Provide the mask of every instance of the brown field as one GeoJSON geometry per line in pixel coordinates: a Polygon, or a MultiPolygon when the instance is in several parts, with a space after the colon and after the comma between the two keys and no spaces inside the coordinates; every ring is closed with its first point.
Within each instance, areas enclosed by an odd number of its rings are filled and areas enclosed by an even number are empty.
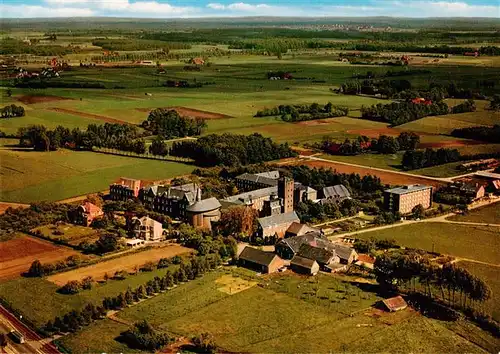
{"type": "Polygon", "coordinates": [[[6,210],[11,207],[14,208],[25,208],[29,207],[29,204],[12,203],[4,202],[0,202],[0,215],[4,213],[5,213],[6,210]]]}
{"type": "Polygon", "coordinates": [[[182,254],[191,252],[193,250],[177,245],[170,245],[165,247],[158,247],[148,250],[120,257],[85,267],[80,268],[66,272],[56,274],[48,277],[48,280],[58,285],[63,285],[72,280],[80,280],[85,277],[90,276],[97,280],[103,278],[106,273],[111,276],[118,271],[133,271],[135,267],[140,267],[146,263],[151,261],[154,262],[162,258],[167,258],[182,254]]]}
{"type": "Polygon", "coordinates": [[[69,98],[67,98],[55,96],[35,95],[22,95],[24,96],[17,97],[17,100],[25,104],[34,104],[39,103],[50,102],[66,100],[72,100],[69,98]]]}
{"type": "MultiPolygon", "coordinates": [[[[176,110],[179,115],[197,118],[212,119],[217,119],[232,118],[232,117],[225,115],[217,113],[206,111],[189,108],[180,106],[174,106],[170,107],[162,107],[166,109],[176,110]]],[[[154,108],[137,108],[135,109],[141,112],[150,112],[154,108]]]]}
{"type": "Polygon", "coordinates": [[[319,119],[315,120],[301,121],[293,124],[304,126],[312,126],[321,125],[338,124],[342,124],[335,120],[338,118],[329,118],[325,119],[319,119]]]}
{"type": "Polygon", "coordinates": [[[381,179],[382,183],[392,185],[422,184],[430,185],[437,187],[444,185],[446,183],[425,178],[421,178],[417,176],[413,177],[414,176],[405,175],[388,171],[375,170],[369,167],[353,166],[341,164],[333,162],[306,160],[292,160],[285,164],[305,165],[314,168],[329,168],[341,173],[354,173],[359,174],[362,176],[372,174],[370,175],[375,175],[381,179]]]}
{"type": "Polygon", "coordinates": [[[105,116],[88,113],[69,109],[52,107],[53,108],[48,108],[48,110],[60,113],[65,113],[80,116],[82,117],[96,119],[111,123],[126,124],[130,124],[128,122],[109,117],[105,116]]]}
{"type": "MultiPolygon", "coordinates": [[[[362,129],[348,130],[347,133],[352,134],[362,135],[366,136],[370,138],[377,138],[381,135],[393,136],[395,137],[399,135],[403,130],[397,129],[398,128],[394,128],[384,127],[386,128],[366,129],[362,129]]],[[[418,132],[420,133],[417,134],[422,135],[426,135],[428,134],[418,132]]]]}
{"type": "Polygon", "coordinates": [[[52,263],[66,258],[79,253],[69,248],[56,246],[47,241],[27,236],[21,236],[8,241],[0,242],[0,280],[12,279],[18,277],[24,272],[28,270],[32,262],[37,259],[44,263],[52,263]]]}
{"type": "Polygon", "coordinates": [[[422,149],[425,148],[432,148],[451,147],[460,147],[474,145],[478,145],[485,144],[484,142],[473,140],[448,140],[444,141],[431,143],[420,143],[418,147],[422,149]]]}

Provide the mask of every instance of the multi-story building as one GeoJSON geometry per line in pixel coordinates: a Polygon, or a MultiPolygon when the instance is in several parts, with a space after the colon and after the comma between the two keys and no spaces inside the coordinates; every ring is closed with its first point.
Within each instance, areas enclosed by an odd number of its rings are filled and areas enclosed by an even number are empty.
{"type": "Polygon", "coordinates": [[[245,173],[236,177],[235,179],[236,187],[241,191],[250,191],[263,188],[274,187],[278,185],[279,171],[271,171],[257,174],[253,174],[245,173]]]}
{"type": "Polygon", "coordinates": [[[74,223],[79,225],[88,226],[92,223],[94,219],[98,218],[104,215],[103,210],[99,207],[89,202],[87,202],[77,207],[74,217],[74,223]]]}
{"type": "Polygon", "coordinates": [[[258,220],[258,229],[257,233],[259,236],[264,238],[276,236],[279,238],[283,238],[287,230],[293,222],[301,222],[294,210],[290,212],[284,213],[266,217],[260,218],[258,220]]]}
{"type": "Polygon", "coordinates": [[[414,207],[421,204],[426,209],[432,207],[432,186],[418,185],[409,185],[403,187],[395,188],[384,191],[384,205],[386,209],[392,212],[398,212],[402,214],[407,214],[411,213],[414,207]]]}
{"type": "Polygon", "coordinates": [[[161,223],[157,221],[146,216],[140,218],[134,217],[132,220],[133,230],[135,238],[144,240],[149,241],[157,241],[161,239],[163,234],[163,228],[161,223]]]}
{"type": "Polygon", "coordinates": [[[110,196],[112,200],[118,200],[125,201],[131,199],[138,198],[141,187],[141,180],[121,177],[119,181],[110,185],[110,196]]]}

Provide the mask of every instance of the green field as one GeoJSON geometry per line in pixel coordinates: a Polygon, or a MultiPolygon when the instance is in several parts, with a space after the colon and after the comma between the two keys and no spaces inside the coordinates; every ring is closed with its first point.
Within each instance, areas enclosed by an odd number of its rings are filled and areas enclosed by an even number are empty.
{"type": "Polygon", "coordinates": [[[465,215],[456,215],[449,218],[449,220],[456,221],[472,222],[481,223],[485,223],[500,224],[500,205],[497,203],[482,207],[471,210],[465,215]]]}
{"type": "Polygon", "coordinates": [[[39,231],[43,234],[42,235],[55,241],[60,241],[74,246],[78,246],[82,242],[86,242],[93,243],[99,239],[99,235],[97,231],[89,227],[80,226],[67,223],[65,223],[57,226],[52,224],[50,225],[46,225],[33,229],[34,232],[39,231]],[[63,235],[57,235],[53,233],[57,231],[63,232],[63,235]]]}
{"type": "MultiPolygon", "coordinates": [[[[371,308],[379,299],[375,294],[328,275],[320,275],[314,278],[300,277],[296,275],[284,275],[261,278],[258,285],[232,295],[220,292],[215,280],[226,274],[239,275],[226,270],[208,274],[196,280],[180,286],[165,293],[119,312],[118,317],[122,320],[131,322],[146,319],[159,328],[187,337],[205,332],[212,333],[216,343],[223,351],[254,352],[298,352],[305,353],[334,352],[361,352],[369,348],[371,352],[398,352],[403,347],[412,352],[482,352],[482,350],[445,327],[444,323],[426,318],[411,310],[394,313],[387,313],[371,308]]],[[[124,350],[120,343],[113,341],[125,327],[106,320],[99,324],[95,324],[75,334],[62,338],[61,343],[74,354],[89,351],[98,352],[105,350],[124,350]],[[101,346],[90,342],[101,334],[103,338],[101,346]]]]}
{"type": "Polygon", "coordinates": [[[500,291],[500,277],[499,273],[500,269],[497,267],[476,263],[464,261],[460,261],[458,265],[468,270],[473,274],[479,277],[485,281],[490,287],[492,291],[492,295],[489,301],[486,302],[485,307],[495,320],[500,321],[500,303],[499,299],[500,291]]]}
{"type": "Polygon", "coordinates": [[[167,268],[155,270],[151,272],[140,272],[136,275],[129,275],[125,280],[109,280],[105,283],[97,284],[90,290],[85,290],[73,295],[68,295],[57,293],[58,286],[47,280],[40,278],[21,278],[5,282],[0,284],[0,297],[6,301],[12,307],[18,310],[27,319],[37,326],[43,326],[48,320],[52,320],[57,316],[62,316],[73,309],[81,309],[89,302],[96,304],[101,305],[104,297],[115,296],[124,291],[129,287],[133,289],[143,284],[157,276],[162,277],[167,272],[167,268]]]}
{"type": "Polygon", "coordinates": [[[376,239],[395,239],[399,245],[409,247],[427,250],[464,258],[472,259],[498,264],[498,250],[500,246],[500,228],[494,227],[463,225],[433,222],[422,222],[415,224],[400,226],[369,232],[359,234],[355,236],[364,239],[368,239],[372,237],[376,239]]]}
{"type": "Polygon", "coordinates": [[[99,191],[105,190],[116,180],[120,177],[127,177],[153,180],[164,179],[191,173],[193,167],[189,165],[178,163],[118,156],[89,152],[62,150],[54,152],[45,152],[0,150],[1,170],[1,181],[0,200],[26,203],[44,200],[55,201],[99,191]]]}

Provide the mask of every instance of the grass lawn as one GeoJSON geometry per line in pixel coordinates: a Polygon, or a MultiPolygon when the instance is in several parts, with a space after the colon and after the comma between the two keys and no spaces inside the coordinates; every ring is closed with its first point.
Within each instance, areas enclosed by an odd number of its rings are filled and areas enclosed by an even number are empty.
{"type": "Polygon", "coordinates": [[[0,297],[23,314],[23,316],[38,326],[44,325],[48,320],[52,320],[57,316],[61,316],[73,309],[78,309],[82,308],[89,302],[101,305],[104,297],[111,296],[116,296],[121,292],[126,291],[128,287],[134,288],[145,283],[156,276],[162,276],[166,273],[167,268],[155,270],[151,272],[140,272],[136,275],[129,275],[125,280],[109,280],[105,283],[97,284],[90,290],[86,290],[74,295],[67,295],[57,293],[58,286],[51,282],[42,278],[21,278],[0,284],[0,297]]]}
{"type": "Polygon", "coordinates": [[[453,162],[449,163],[441,165],[429,167],[408,171],[410,173],[426,176],[444,178],[458,176],[464,173],[456,168],[464,162],[453,162]]]}
{"type": "Polygon", "coordinates": [[[44,236],[49,238],[55,240],[63,241],[71,245],[76,246],[85,241],[92,243],[96,241],[99,237],[97,231],[89,227],[87,227],[67,223],[57,226],[52,224],[43,226],[33,229],[33,231],[40,231],[44,236]],[[64,233],[63,235],[57,235],[53,233],[56,231],[60,231],[64,233]]]}
{"type": "Polygon", "coordinates": [[[492,316],[495,320],[500,321],[500,302],[499,298],[500,290],[500,277],[499,273],[500,269],[497,267],[476,263],[464,261],[460,261],[458,265],[468,270],[473,274],[484,280],[490,287],[492,291],[492,297],[486,302],[485,306],[487,310],[492,316]]]}
{"type": "Polygon", "coordinates": [[[455,215],[449,218],[449,220],[456,221],[460,221],[482,223],[493,223],[500,224],[500,204],[495,203],[483,207],[474,209],[469,211],[466,215],[455,215]]]}
{"type": "Polygon", "coordinates": [[[394,227],[370,232],[362,233],[356,236],[363,239],[368,239],[372,237],[376,239],[395,239],[399,245],[409,247],[439,252],[445,254],[487,262],[498,263],[498,250],[500,246],[500,229],[497,227],[481,227],[433,222],[424,222],[414,224],[394,227]]]}
{"type": "Polygon", "coordinates": [[[105,319],[93,323],[84,329],[72,334],[63,337],[56,342],[60,343],[65,348],[70,348],[72,353],[139,353],[142,351],[131,349],[126,345],[115,340],[120,334],[128,329],[128,326],[120,323],[115,322],[109,319],[105,319]]]}
{"type": "Polygon", "coordinates": [[[26,203],[43,200],[54,201],[107,189],[109,185],[121,176],[144,179],[164,179],[191,173],[193,167],[186,164],[153,160],[149,160],[79,151],[61,150],[53,152],[16,151],[8,150],[0,150],[0,158],[2,162],[0,167],[2,188],[0,192],[0,200],[8,202],[22,202],[26,203]]]}
{"type": "MultiPolygon", "coordinates": [[[[398,352],[403,346],[413,352],[483,352],[479,348],[452,332],[440,322],[426,318],[411,310],[394,313],[388,313],[371,307],[378,299],[373,293],[357,289],[366,297],[367,303],[357,303],[357,294],[348,295],[356,287],[349,284],[347,293],[342,291],[344,283],[334,276],[326,275],[311,278],[282,274],[257,278],[251,273],[240,269],[232,270],[226,269],[211,273],[118,313],[120,319],[131,322],[146,319],[154,325],[177,335],[190,336],[205,332],[212,333],[218,346],[227,351],[240,352],[292,352],[311,353],[348,351],[353,352],[386,352],[389,345],[389,352],[398,352]],[[216,280],[229,274],[249,279],[249,275],[261,284],[231,295],[220,291],[216,280]],[[348,300],[340,304],[343,312],[338,312],[330,303],[347,296],[348,300]],[[350,316],[351,311],[362,309],[350,316]]],[[[114,350],[123,350],[120,343],[111,343],[125,327],[105,320],[103,324],[96,324],[61,340],[62,344],[72,352],[114,350]],[[102,346],[88,343],[99,335],[104,336],[102,346]]]]}

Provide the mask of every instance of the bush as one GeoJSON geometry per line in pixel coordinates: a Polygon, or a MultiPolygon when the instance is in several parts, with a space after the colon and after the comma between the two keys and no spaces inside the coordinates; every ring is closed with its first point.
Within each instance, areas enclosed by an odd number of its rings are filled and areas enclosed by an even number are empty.
{"type": "Polygon", "coordinates": [[[82,289],[81,285],[78,281],[74,280],[75,281],[70,281],[64,285],[64,286],[59,289],[59,292],[63,294],[75,294],[81,291],[82,289]]]}
{"type": "Polygon", "coordinates": [[[168,344],[171,339],[167,333],[155,330],[145,319],[143,321],[135,323],[133,327],[121,334],[121,338],[120,339],[132,348],[146,350],[155,351],[168,344]]]}

